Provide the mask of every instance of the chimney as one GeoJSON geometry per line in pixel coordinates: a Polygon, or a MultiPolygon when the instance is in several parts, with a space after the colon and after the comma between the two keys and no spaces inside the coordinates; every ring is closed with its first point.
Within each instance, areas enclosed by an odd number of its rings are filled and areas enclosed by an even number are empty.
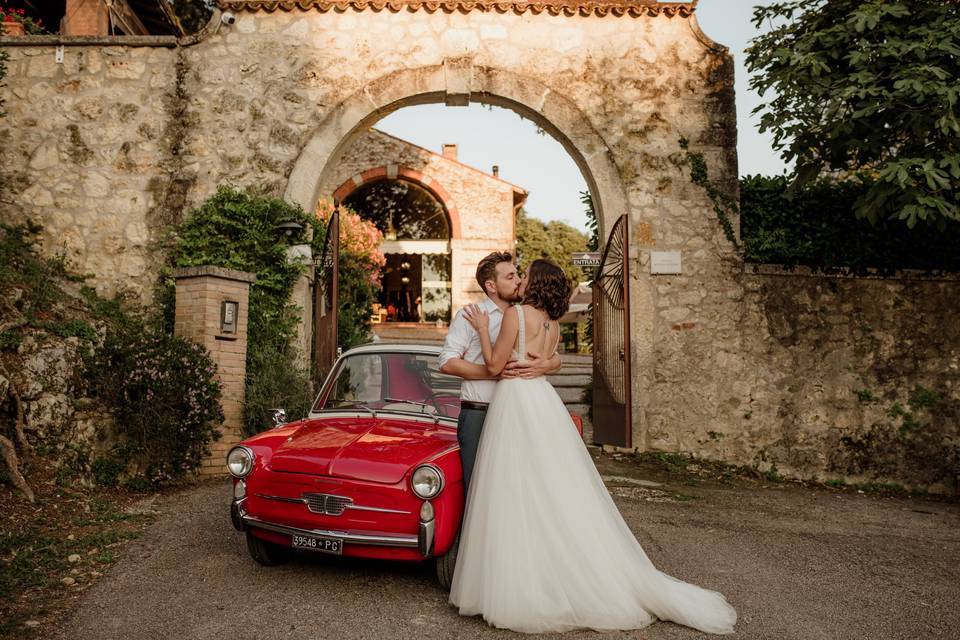
{"type": "Polygon", "coordinates": [[[493,165],[492,168],[492,175],[495,177],[499,177],[499,166],[497,165],[493,165]]]}
{"type": "Polygon", "coordinates": [[[442,153],[443,157],[452,160],[457,160],[458,152],[456,144],[442,144],[442,153]]]}
{"type": "Polygon", "coordinates": [[[104,36],[109,35],[109,8],[103,0],[66,0],[65,16],[62,23],[61,34],[69,36],[104,36]]]}

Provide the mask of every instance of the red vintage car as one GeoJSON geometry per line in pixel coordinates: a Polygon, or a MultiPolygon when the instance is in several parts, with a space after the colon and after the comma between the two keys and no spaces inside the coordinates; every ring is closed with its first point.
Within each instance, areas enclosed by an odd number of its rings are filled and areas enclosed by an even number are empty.
{"type": "Polygon", "coordinates": [[[371,345],[351,349],[337,360],[307,419],[278,426],[244,441],[228,452],[227,465],[234,478],[231,514],[234,527],[245,533],[249,553],[260,565],[275,565],[289,560],[295,550],[371,558],[418,561],[434,559],[439,583],[448,588],[452,578],[464,502],[460,457],[456,433],[461,380],[441,373],[436,365],[440,347],[415,345],[371,345]]]}

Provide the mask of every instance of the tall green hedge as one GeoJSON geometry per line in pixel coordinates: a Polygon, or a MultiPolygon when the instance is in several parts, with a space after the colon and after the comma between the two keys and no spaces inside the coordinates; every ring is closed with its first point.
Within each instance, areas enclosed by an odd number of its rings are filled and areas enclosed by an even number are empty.
{"type": "Polygon", "coordinates": [[[303,417],[309,409],[312,396],[308,372],[296,368],[296,354],[292,342],[297,326],[297,311],[289,298],[304,266],[287,262],[287,249],[290,245],[306,242],[306,229],[317,221],[298,206],[254,191],[220,187],[216,193],[191,212],[177,230],[175,264],[180,267],[211,265],[255,273],[257,278],[250,288],[244,417],[244,431],[253,434],[270,426],[267,417],[270,409],[283,406],[292,420],[303,417]],[[285,222],[295,222],[301,225],[301,230],[287,237],[277,226],[285,222]]]}
{"type": "Polygon", "coordinates": [[[899,221],[880,220],[874,224],[853,215],[853,203],[867,188],[859,183],[821,180],[794,192],[786,176],[749,176],[741,179],[741,234],[747,262],[780,264],[789,266],[802,265],[825,271],[840,271],[857,274],[873,270],[885,275],[900,269],[915,269],[929,271],[960,271],[960,224],[949,222],[943,231],[929,225],[921,225],[909,230],[899,221]]]}

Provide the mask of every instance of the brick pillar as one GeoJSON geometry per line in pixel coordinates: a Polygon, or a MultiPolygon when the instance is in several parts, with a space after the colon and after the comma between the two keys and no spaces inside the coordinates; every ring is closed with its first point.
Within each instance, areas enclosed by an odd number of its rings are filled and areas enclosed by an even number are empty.
{"type": "Polygon", "coordinates": [[[61,30],[61,35],[80,36],[104,36],[109,35],[109,13],[106,0],[66,0],[66,8],[61,30]]]}
{"type": "Polygon", "coordinates": [[[225,418],[220,430],[222,438],[212,444],[211,455],[202,465],[200,473],[204,475],[226,474],[225,455],[231,447],[242,439],[242,415],[244,399],[249,286],[257,278],[253,274],[217,267],[203,266],[177,269],[174,274],[176,279],[176,301],[175,334],[189,339],[202,345],[209,351],[216,366],[223,389],[221,400],[225,418]],[[222,309],[225,302],[237,303],[234,331],[222,326],[222,309]]]}

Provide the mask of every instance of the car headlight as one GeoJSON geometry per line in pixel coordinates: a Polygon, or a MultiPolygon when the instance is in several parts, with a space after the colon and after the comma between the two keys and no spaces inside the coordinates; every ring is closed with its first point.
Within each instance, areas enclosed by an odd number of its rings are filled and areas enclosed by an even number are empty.
{"type": "Polygon", "coordinates": [[[411,484],[413,492],[419,497],[423,499],[429,499],[434,497],[439,494],[443,487],[443,476],[439,469],[432,465],[422,465],[414,470],[411,479],[411,484]]]}
{"type": "Polygon", "coordinates": [[[255,457],[254,453],[248,448],[244,446],[237,446],[230,450],[227,457],[227,465],[230,473],[235,477],[242,478],[248,475],[252,470],[254,465],[255,457]]]}

